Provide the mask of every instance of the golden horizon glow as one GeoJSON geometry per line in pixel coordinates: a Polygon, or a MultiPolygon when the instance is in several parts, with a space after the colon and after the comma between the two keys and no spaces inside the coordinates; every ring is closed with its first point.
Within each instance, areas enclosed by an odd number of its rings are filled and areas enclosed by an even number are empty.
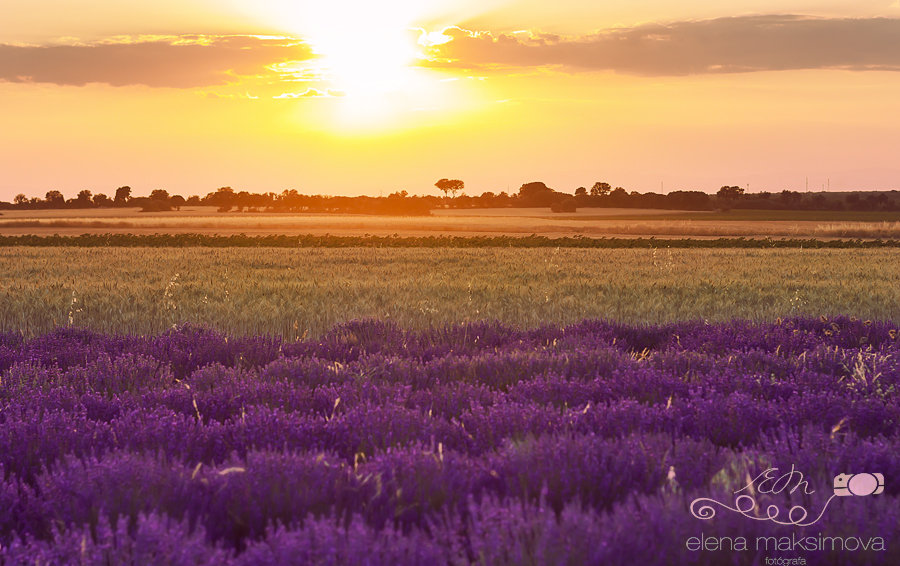
{"type": "Polygon", "coordinates": [[[140,195],[161,187],[175,194],[207,193],[224,184],[259,193],[294,188],[305,192],[343,194],[435,193],[434,181],[443,177],[464,179],[469,194],[515,190],[521,183],[538,180],[566,193],[600,180],[637,191],[716,190],[724,184],[774,191],[826,186],[839,189],[900,189],[900,97],[900,3],[889,0],[837,0],[826,5],[809,0],[743,0],[714,4],[692,0],[609,0],[418,0],[316,0],[158,0],[154,3],[84,0],[75,19],[69,0],[5,0],[0,5],[0,200],[55,189],[72,196],[82,189],[108,193],[127,183],[140,195]]]}

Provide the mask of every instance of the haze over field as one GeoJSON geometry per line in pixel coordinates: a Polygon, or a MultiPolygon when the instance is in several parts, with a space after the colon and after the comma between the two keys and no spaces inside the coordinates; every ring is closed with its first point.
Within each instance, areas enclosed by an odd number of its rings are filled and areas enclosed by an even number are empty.
{"type": "Polygon", "coordinates": [[[900,189],[900,168],[893,164],[900,145],[900,2],[889,0],[812,2],[804,0],[713,3],[674,0],[608,1],[561,0],[550,5],[536,0],[332,2],[267,2],[194,0],[122,3],[103,0],[74,3],[57,0],[5,0],[0,7],[0,201],[54,189],[72,194],[84,188],[107,193],[127,183],[140,195],[162,187],[173,193],[201,194],[226,185],[257,192],[294,188],[308,193],[359,194],[435,192],[434,180],[449,176],[465,179],[467,192],[514,190],[525,181],[541,180],[562,192],[603,179],[631,190],[715,189],[726,184],[771,191],[814,189],[900,189]]]}

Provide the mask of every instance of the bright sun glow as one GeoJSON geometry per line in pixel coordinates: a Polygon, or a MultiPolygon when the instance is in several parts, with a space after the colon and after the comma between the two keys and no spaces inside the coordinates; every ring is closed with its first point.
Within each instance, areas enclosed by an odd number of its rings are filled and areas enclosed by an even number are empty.
{"type": "MultiPolygon", "coordinates": [[[[401,114],[447,104],[450,100],[440,92],[444,89],[439,77],[416,64],[422,55],[422,46],[418,40],[431,41],[440,37],[440,32],[425,33],[421,28],[423,23],[445,13],[451,3],[445,0],[382,0],[378,2],[355,0],[334,0],[319,2],[279,0],[266,5],[269,16],[278,26],[310,43],[319,58],[311,65],[321,84],[298,83],[298,90],[302,92],[309,88],[335,96],[336,118],[343,126],[356,129],[382,126],[393,122],[401,114]]],[[[460,9],[457,1],[454,9],[460,9]]]]}
{"type": "Polygon", "coordinates": [[[377,95],[404,90],[410,86],[416,60],[419,55],[414,21],[420,16],[423,3],[415,0],[394,0],[375,2],[352,0],[331,0],[327,2],[281,2],[281,24],[301,35],[304,40],[309,42],[320,58],[317,65],[325,78],[334,88],[352,97],[377,95]]]}
{"type": "Polygon", "coordinates": [[[314,10],[306,36],[321,56],[323,64],[337,88],[352,96],[384,93],[403,89],[410,77],[411,68],[417,57],[416,40],[411,29],[410,10],[404,10],[406,2],[360,4],[356,2],[341,1],[321,4],[314,10]]]}

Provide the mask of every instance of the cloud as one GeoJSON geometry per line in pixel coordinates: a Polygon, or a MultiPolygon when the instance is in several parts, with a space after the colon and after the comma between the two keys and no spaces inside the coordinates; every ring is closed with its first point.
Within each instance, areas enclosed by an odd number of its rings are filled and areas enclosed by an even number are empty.
{"type": "Polygon", "coordinates": [[[345,96],[343,91],[331,89],[326,90],[322,90],[310,88],[300,93],[287,92],[272,98],[279,99],[313,98],[329,98],[345,96]]]}
{"type": "Polygon", "coordinates": [[[443,32],[451,40],[428,48],[430,59],[424,64],[438,67],[479,68],[554,66],[570,70],[605,70],[638,75],[680,75],[826,68],[900,70],[900,19],[877,18],[863,19],[833,19],[786,15],[763,15],[644,25],[637,27],[605,30],[594,34],[572,37],[530,33],[497,34],[450,28],[443,32]]]}
{"type": "Polygon", "coordinates": [[[0,44],[0,81],[44,83],[80,86],[91,83],[103,83],[115,86],[140,85],[159,87],[189,88],[222,84],[241,76],[269,73],[267,67],[281,62],[311,59],[314,55],[308,45],[294,39],[256,36],[216,36],[184,35],[129,38],[120,38],[97,43],[41,46],[0,44]]]}

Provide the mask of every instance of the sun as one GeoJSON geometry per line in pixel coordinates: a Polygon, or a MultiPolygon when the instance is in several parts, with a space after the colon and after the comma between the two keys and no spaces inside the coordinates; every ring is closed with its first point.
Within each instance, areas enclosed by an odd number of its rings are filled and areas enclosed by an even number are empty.
{"type": "Polygon", "coordinates": [[[296,85],[296,92],[314,91],[328,95],[328,103],[319,106],[329,115],[321,119],[340,130],[380,130],[400,127],[403,122],[414,122],[429,111],[444,112],[468,103],[442,81],[447,77],[420,64],[425,54],[424,44],[440,35],[441,23],[457,18],[460,6],[469,7],[468,0],[379,0],[335,0],[313,2],[306,0],[274,0],[254,7],[256,13],[263,9],[266,19],[288,34],[308,43],[316,55],[314,60],[302,63],[306,69],[291,69],[305,81],[296,85]]]}
{"type": "Polygon", "coordinates": [[[421,56],[414,24],[421,13],[423,2],[411,0],[386,0],[378,2],[354,0],[330,0],[326,2],[297,2],[279,1],[269,8],[279,20],[279,26],[297,34],[310,44],[317,56],[316,69],[331,88],[350,97],[371,96],[403,90],[410,86],[416,61],[421,56]]]}
{"type": "Polygon", "coordinates": [[[413,66],[419,55],[412,25],[407,12],[399,9],[401,2],[383,4],[376,2],[369,3],[345,2],[328,2],[317,8],[313,20],[321,23],[312,27],[307,36],[314,50],[320,55],[325,71],[336,88],[351,96],[357,96],[381,94],[404,89],[412,76],[413,66]]]}

